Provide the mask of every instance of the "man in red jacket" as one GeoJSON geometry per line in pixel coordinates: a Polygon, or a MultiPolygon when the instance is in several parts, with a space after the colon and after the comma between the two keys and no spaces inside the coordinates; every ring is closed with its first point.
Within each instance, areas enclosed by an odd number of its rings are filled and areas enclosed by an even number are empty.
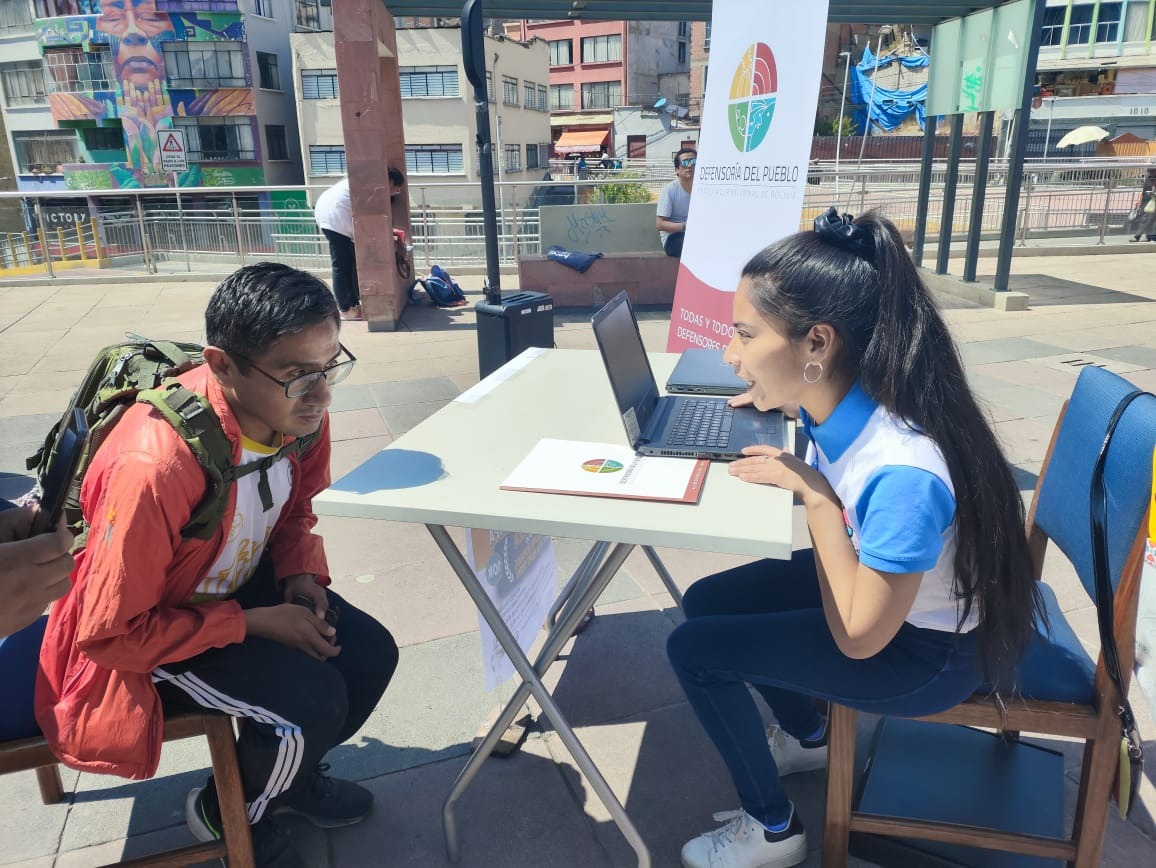
{"type": "MultiPolygon", "coordinates": [[[[263,471],[243,475],[232,487],[223,520],[210,539],[182,538],[180,531],[206,492],[206,476],[192,453],[168,422],[148,405],[134,405],[95,455],[82,483],[81,504],[89,529],[86,546],[76,557],[71,590],[52,609],[42,651],[36,698],[36,717],[56,755],[72,768],[146,779],[157,772],[165,710],[215,709],[244,720],[237,750],[258,866],[298,868],[304,864],[275,815],[295,811],[324,829],[356,823],[369,813],[373,796],[360,785],[326,776],[322,756],[357,732],[379,701],[398,663],[397,645],[385,627],[333,594],[310,500],[329,484],[331,387],[349,374],[355,361],[339,342],[340,318],[333,296],[320,280],[288,266],[263,262],[237,271],[218,286],[206,310],[205,364],[181,376],[183,385],[207,397],[233,447],[235,466],[258,461],[300,436],[317,435],[300,457],[290,451],[263,471]]],[[[207,785],[190,792],[185,811],[192,832],[202,841],[220,836],[215,787],[207,785]]]]}

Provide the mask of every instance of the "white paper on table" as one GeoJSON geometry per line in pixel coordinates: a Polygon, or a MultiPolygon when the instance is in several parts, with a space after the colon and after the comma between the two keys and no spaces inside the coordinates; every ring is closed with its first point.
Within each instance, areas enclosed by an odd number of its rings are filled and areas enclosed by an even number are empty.
{"type": "MultiPolygon", "coordinates": [[[[527,655],[545,620],[555,596],[556,557],[551,536],[471,529],[467,533],[466,557],[468,562],[521,648],[527,655]]],[[[514,674],[514,667],[489,625],[478,612],[487,690],[493,690],[514,674]]]]}
{"type": "Polygon", "coordinates": [[[709,465],[709,461],[637,455],[629,446],[545,438],[538,442],[530,453],[501,484],[501,489],[507,490],[693,503],[697,503],[709,465]]]}

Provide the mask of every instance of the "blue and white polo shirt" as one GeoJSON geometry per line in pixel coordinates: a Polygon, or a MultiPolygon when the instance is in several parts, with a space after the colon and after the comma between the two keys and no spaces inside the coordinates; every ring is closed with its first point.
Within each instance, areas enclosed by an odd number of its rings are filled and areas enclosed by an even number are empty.
{"type": "MultiPolygon", "coordinates": [[[[956,503],[948,467],[937,445],[927,435],[875,404],[857,381],[824,423],[818,424],[801,408],[804,429],[811,441],[805,460],[829,481],[840,499],[847,531],[862,563],[881,572],[898,573],[924,572],[914,603],[905,620],[914,626],[950,632],[956,629],[961,606],[954,593],[954,519],[956,503]]],[[[978,625],[978,613],[973,609],[962,628],[965,633],[978,625]]]]}

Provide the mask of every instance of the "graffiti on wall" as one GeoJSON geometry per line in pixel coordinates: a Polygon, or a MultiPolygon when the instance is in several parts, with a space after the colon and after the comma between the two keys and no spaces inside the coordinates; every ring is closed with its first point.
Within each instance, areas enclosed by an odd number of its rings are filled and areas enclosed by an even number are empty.
{"type": "MultiPolygon", "coordinates": [[[[184,11],[171,13],[158,9],[157,0],[76,0],[77,11],[100,13],[37,20],[35,24],[42,52],[72,48],[72,56],[53,56],[47,64],[56,85],[48,99],[53,119],[63,121],[120,119],[124,133],[127,169],[141,186],[167,185],[167,175],[160,169],[159,132],[172,127],[172,117],[255,115],[252,92],[248,88],[169,92],[163,42],[243,41],[245,32],[241,16],[234,13],[184,11]],[[107,44],[109,64],[96,63],[81,54],[107,44]]],[[[94,178],[85,174],[76,183],[87,185],[94,178]]],[[[129,179],[113,177],[119,187],[129,179]]]]}

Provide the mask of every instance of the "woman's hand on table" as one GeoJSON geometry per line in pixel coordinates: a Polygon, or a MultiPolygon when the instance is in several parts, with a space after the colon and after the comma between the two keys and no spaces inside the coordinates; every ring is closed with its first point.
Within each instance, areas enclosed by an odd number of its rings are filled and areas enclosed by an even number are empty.
{"type": "Polygon", "coordinates": [[[824,500],[838,504],[838,497],[825,478],[815,469],[789,452],[769,445],[751,445],[742,450],[744,457],[731,461],[728,472],[746,482],[771,485],[788,490],[799,496],[805,506],[810,506],[824,500]]]}
{"type": "MultiPolygon", "coordinates": [[[[753,398],[749,392],[745,392],[728,398],[728,405],[732,408],[748,407],[753,406],[753,398]]],[[[776,409],[784,414],[787,418],[794,419],[798,419],[798,405],[794,404],[786,404],[776,409]]]]}

